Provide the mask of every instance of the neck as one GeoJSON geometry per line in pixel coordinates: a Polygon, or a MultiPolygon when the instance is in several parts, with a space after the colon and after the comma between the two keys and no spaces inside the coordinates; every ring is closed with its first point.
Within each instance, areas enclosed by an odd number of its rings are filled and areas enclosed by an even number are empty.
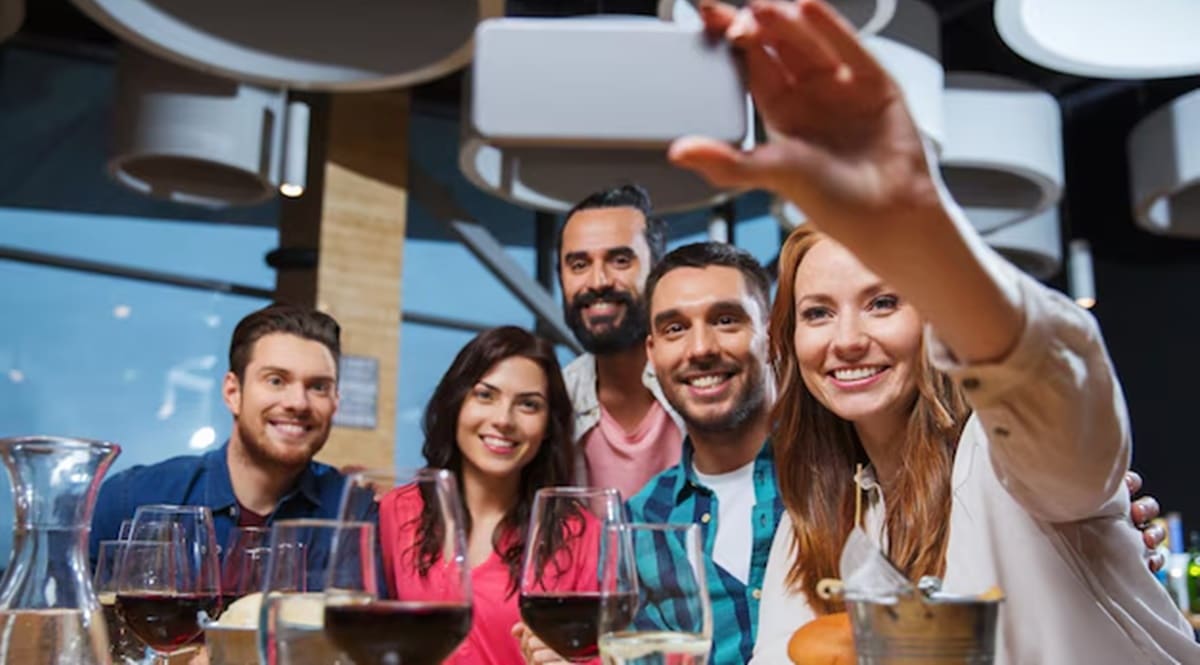
{"type": "Polygon", "coordinates": [[[282,497],[291,489],[303,468],[282,468],[278,466],[266,464],[246,452],[245,445],[241,442],[236,427],[227,450],[226,461],[234,494],[238,502],[245,508],[262,515],[270,514],[275,508],[282,497]]]}
{"type": "Polygon", "coordinates": [[[473,531],[476,525],[486,524],[494,527],[517,501],[519,474],[510,481],[502,481],[492,478],[486,478],[469,469],[463,469],[462,479],[465,508],[470,516],[473,531]]]}
{"type": "Polygon", "coordinates": [[[860,441],[875,472],[876,478],[885,489],[892,485],[902,464],[902,448],[901,443],[906,435],[906,421],[902,418],[882,418],[871,421],[854,422],[854,426],[860,441]]]}
{"type": "Polygon", "coordinates": [[[689,428],[687,433],[693,447],[693,463],[698,471],[705,474],[716,475],[730,472],[749,464],[757,457],[770,431],[769,411],[765,405],[738,429],[727,431],[697,431],[693,428],[689,428]]]}
{"type": "Polygon", "coordinates": [[[597,384],[602,390],[626,392],[640,389],[643,390],[642,377],[647,361],[645,346],[641,344],[636,344],[628,349],[618,352],[595,356],[597,384]]]}

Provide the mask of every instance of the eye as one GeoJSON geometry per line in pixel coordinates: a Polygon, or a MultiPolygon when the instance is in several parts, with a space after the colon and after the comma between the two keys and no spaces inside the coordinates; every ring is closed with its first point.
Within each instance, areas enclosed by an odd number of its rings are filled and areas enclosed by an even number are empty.
{"type": "Polygon", "coordinates": [[[672,336],[680,334],[684,331],[684,327],[682,323],[676,322],[668,323],[661,327],[661,333],[666,336],[672,336]]]}
{"type": "Polygon", "coordinates": [[[523,399],[518,403],[518,407],[523,411],[530,413],[537,413],[541,412],[543,405],[541,400],[534,398],[526,398],[528,399],[523,399]]]}
{"type": "Polygon", "coordinates": [[[730,314],[724,314],[717,317],[715,322],[719,326],[726,327],[735,325],[739,323],[740,319],[734,315],[730,314]]]}
{"type": "Polygon", "coordinates": [[[628,268],[632,263],[632,258],[627,255],[617,255],[611,259],[610,263],[616,267],[621,268],[628,268]]]}
{"type": "Polygon", "coordinates": [[[581,259],[572,259],[567,262],[568,269],[574,272],[578,272],[586,269],[588,265],[588,261],[581,259]]]}
{"type": "Polygon", "coordinates": [[[876,311],[894,311],[899,305],[899,300],[897,296],[890,294],[884,294],[876,297],[870,301],[869,309],[876,311]]]}
{"type": "Polygon", "coordinates": [[[276,374],[270,374],[265,379],[267,384],[274,387],[282,387],[285,383],[284,379],[280,375],[276,374]]]}
{"type": "Polygon", "coordinates": [[[473,393],[474,398],[483,402],[491,402],[495,397],[495,393],[490,388],[480,387],[474,390],[473,393]]]}
{"type": "Polygon", "coordinates": [[[310,387],[311,390],[321,395],[326,395],[332,392],[333,382],[323,381],[314,382],[310,387]]]}
{"type": "Polygon", "coordinates": [[[803,320],[809,322],[816,322],[832,317],[832,311],[828,307],[818,306],[814,306],[802,309],[800,315],[803,320]]]}

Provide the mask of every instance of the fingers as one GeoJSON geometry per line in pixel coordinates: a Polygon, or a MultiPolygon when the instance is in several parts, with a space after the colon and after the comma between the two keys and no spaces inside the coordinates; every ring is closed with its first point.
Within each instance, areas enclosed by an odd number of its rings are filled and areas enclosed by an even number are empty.
{"type": "Polygon", "coordinates": [[[827,3],[810,0],[803,0],[799,3],[799,13],[812,27],[813,32],[820,35],[827,47],[857,76],[883,76],[886,72],[866,48],[851,25],[827,3]]]}
{"type": "Polygon", "coordinates": [[[739,12],[735,7],[712,0],[702,0],[698,8],[706,29],[709,33],[716,36],[723,35],[731,27],[739,12]]]}
{"type": "Polygon", "coordinates": [[[1160,507],[1156,499],[1151,496],[1146,496],[1134,501],[1131,506],[1130,512],[1131,518],[1136,525],[1143,525],[1158,517],[1160,513],[1160,507]]]}
{"type": "Polygon", "coordinates": [[[1149,553],[1147,557],[1147,565],[1152,573],[1156,573],[1162,569],[1165,565],[1165,556],[1159,552],[1149,553]]]}
{"type": "Polygon", "coordinates": [[[1142,536],[1144,543],[1149,550],[1156,550],[1166,541],[1166,531],[1160,526],[1156,524],[1148,527],[1142,530],[1142,536]]]}
{"type": "Polygon", "coordinates": [[[784,3],[758,1],[753,3],[750,10],[758,29],[752,34],[776,52],[780,60],[796,79],[801,80],[815,74],[827,74],[838,69],[840,65],[835,53],[815,30],[809,21],[802,17],[799,3],[788,2],[784,3]]]}
{"type": "Polygon", "coordinates": [[[1125,477],[1125,482],[1131,496],[1136,495],[1140,490],[1143,484],[1143,480],[1139,473],[1131,470],[1126,472],[1125,477]]]}
{"type": "Polygon", "coordinates": [[[770,143],[759,146],[749,152],[744,152],[722,142],[702,137],[685,137],[674,141],[668,152],[668,158],[676,165],[695,171],[715,186],[722,188],[751,188],[774,189],[779,176],[795,170],[811,149],[793,142],[785,146],[781,143],[770,143]]]}

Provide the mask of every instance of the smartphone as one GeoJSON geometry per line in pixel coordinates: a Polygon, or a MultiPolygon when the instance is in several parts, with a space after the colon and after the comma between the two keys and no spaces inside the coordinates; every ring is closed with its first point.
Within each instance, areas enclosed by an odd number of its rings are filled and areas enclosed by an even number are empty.
{"type": "Polygon", "coordinates": [[[469,121],[477,133],[496,146],[661,148],[680,136],[698,134],[740,145],[752,126],[748,98],[737,58],[724,41],[711,39],[700,28],[683,26],[649,17],[602,16],[569,18],[506,18],[485,20],[477,28],[470,84],[471,107],[469,121]]]}

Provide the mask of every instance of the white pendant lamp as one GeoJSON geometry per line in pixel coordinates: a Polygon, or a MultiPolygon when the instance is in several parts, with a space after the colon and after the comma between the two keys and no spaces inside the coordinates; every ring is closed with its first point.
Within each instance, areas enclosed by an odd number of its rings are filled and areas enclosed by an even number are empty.
{"type": "Polygon", "coordinates": [[[120,52],[118,62],[118,89],[115,112],[114,153],[107,167],[116,181],[144,194],[175,201],[212,207],[255,204],[273,196],[277,189],[292,197],[301,194],[305,186],[309,114],[307,104],[289,101],[285,91],[259,87],[210,76],[169,63],[125,45],[120,52]]]}
{"type": "Polygon", "coordinates": [[[23,23],[25,12],[25,0],[0,0],[0,43],[18,31],[23,23]]]}
{"type": "Polygon", "coordinates": [[[1128,145],[1134,218],[1141,227],[1156,234],[1200,239],[1200,90],[1193,90],[1153,112],[1138,123],[1130,134],[1128,145]]]}
{"type": "Polygon", "coordinates": [[[1062,266],[1062,255],[1060,221],[1057,207],[1052,207],[1032,217],[983,235],[984,240],[999,253],[1022,270],[1040,280],[1046,280],[1058,273],[1062,266]]]}
{"type": "MultiPolygon", "coordinates": [[[[897,0],[831,0],[830,4],[836,8],[861,34],[873,34],[878,32],[891,21],[896,11],[897,0]]],[[[664,20],[697,25],[701,23],[696,0],[659,0],[657,14],[664,20]]],[[[740,6],[747,3],[735,0],[729,4],[740,6]]]]}
{"type": "Polygon", "coordinates": [[[480,20],[503,14],[503,0],[358,0],[351,3],[311,0],[72,0],[79,9],[123,40],[161,58],[216,75],[273,87],[331,91],[365,91],[407,86],[438,78],[470,62],[473,30],[480,20]]]}
{"type": "Polygon", "coordinates": [[[1059,202],[1064,181],[1061,130],[1061,113],[1057,102],[1050,94],[1013,80],[989,74],[951,73],[947,77],[945,96],[946,139],[940,162],[942,174],[948,189],[975,227],[984,233],[1036,215],[1059,202]]]}
{"type": "Polygon", "coordinates": [[[1089,309],[1093,308],[1097,301],[1094,279],[1093,259],[1090,245],[1086,239],[1074,239],[1069,244],[1068,289],[1071,296],[1080,306],[1089,309]]]}
{"type": "MultiPolygon", "coordinates": [[[[893,78],[903,93],[911,115],[925,141],[928,155],[935,156],[941,151],[945,136],[944,102],[943,93],[945,74],[940,61],[940,21],[934,8],[922,0],[897,0],[894,16],[878,35],[864,37],[862,41],[893,78]]],[[[785,228],[795,228],[805,215],[789,202],[779,201],[772,206],[775,216],[785,228]]]]}
{"type": "Polygon", "coordinates": [[[738,68],[726,45],[707,40],[701,30],[643,17],[604,16],[562,19],[497,19],[484,23],[476,33],[477,53],[465,102],[459,165],[466,178],[484,191],[518,205],[551,212],[564,212],[597,188],[633,181],[647,188],[661,213],[709,207],[728,199],[734,192],[716,189],[691,172],[669,165],[665,150],[671,139],[684,134],[704,134],[748,148],[754,144],[753,111],[741,85],[738,68]]]}
{"type": "Polygon", "coordinates": [[[1053,70],[1086,77],[1133,79],[1172,77],[1200,74],[1200,3],[1195,0],[1157,0],[1150,2],[1123,0],[994,0],[994,19],[1001,38],[1015,52],[1034,63],[1053,70]]]}

